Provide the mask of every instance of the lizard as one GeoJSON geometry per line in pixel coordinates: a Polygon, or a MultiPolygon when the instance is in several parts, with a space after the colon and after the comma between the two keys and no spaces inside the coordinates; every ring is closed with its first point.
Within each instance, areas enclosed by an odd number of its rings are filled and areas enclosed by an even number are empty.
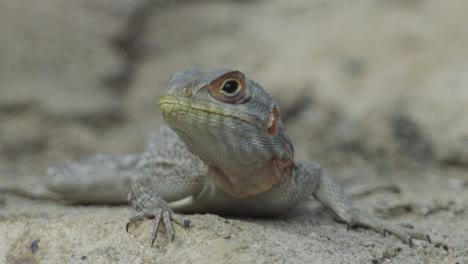
{"type": "Polygon", "coordinates": [[[99,154],[49,167],[46,172],[48,180],[46,185],[39,185],[30,190],[12,187],[0,188],[0,192],[8,192],[32,198],[63,200],[85,203],[121,203],[127,200],[137,212],[128,219],[126,230],[137,221],[154,218],[151,246],[155,242],[161,222],[165,227],[172,242],[175,234],[172,221],[186,228],[190,226],[188,213],[212,213],[224,215],[266,216],[279,214],[294,206],[314,198],[335,214],[349,229],[355,226],[362,226],[375,230],[383,235],[392,234],[411,247],[413,238],[432,242],[428,234],[403,225],[396,224],[365,212],[353,206],[352,201],[341,186],[334,182],[325,169],[315,162],[294,161],[294,148],[282,122],[279,108],[273,99],[260,85],[237,70],[223,69],[207,72],[190,69],[172,75],[167,83],[164,95],[159,101],[158,105],[166,125],[148,139],[146,149],[143,153],[123,155],[99,154]]]}

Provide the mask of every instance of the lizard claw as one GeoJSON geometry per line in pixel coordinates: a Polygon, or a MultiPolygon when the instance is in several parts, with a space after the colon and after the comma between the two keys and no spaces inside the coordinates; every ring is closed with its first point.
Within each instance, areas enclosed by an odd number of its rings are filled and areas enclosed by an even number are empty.
{"type": "Polygon", "coordinates": [[[190,221],[184,216],[176,214],[169,209],[155,208],[157,209],[148,209],[141,212],[129,218],[128,222],[126,225],[126,231],[128,232],[130,225],[138,221],[148,218],[154,218],[155,221],[152,233],[151,248],[153,246],[157,238],[159,227],[161,222],[163,223],[168,234],[170,241],[173,242],[175,234],[172,224],[171,220],[179,224],[185,228],[188,228],[190,225],[190,221]]]}

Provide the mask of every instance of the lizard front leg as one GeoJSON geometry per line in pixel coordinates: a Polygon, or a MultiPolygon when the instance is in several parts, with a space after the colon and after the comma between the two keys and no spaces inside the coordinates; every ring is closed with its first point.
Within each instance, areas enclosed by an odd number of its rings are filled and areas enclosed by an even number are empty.
{"type": "Polygon", "coordinates": [[[392,234],[405,243],[412,245],[412,239],[417,239],[424,240],[431,242],[429,235],[425,233],[389,222],[381,218],[369,214],[353,207],[351,200],[346,194],[341,186],[335,183],[328,175],[325,170],[321,169],[317,164],[305,162],[300,162],[296,168],[296,174],[303,175],[305,174],[315,178],[316,183],[313,192],[313,196],[328,208],[334,212],[341,220],[347,223],[348,229],[353,226],[363,226],[374,230],[384,235],[384,237],[387,233],[392,234]]]}
{"type": "Polygon", "coordinates": [[[148,140],[146,152],[142,154],[138,166],[138,175],[136,180],[132,182],[131,188],[128,197],[129,203],[136,209],[138,213],[130,217],[126,226],[127,232],[130,225],[146,218],[155,218],[154,228],[152,234],[152,246],[157,237],[159,226],[162,221],[172,242],[174,238],[174,232],[171,221],[173,221],[187,228],[190,223],[187,217],[175,213],[170,207],[169,203],[181,200],[199,193],[203,186],[201,178],[206,174],[206,169],[202,161],[187,150],[184,144],[173,131],[166,127],[162,127],[158,133],[156,133],[148,140]]]}
{"type": "Polygon", "coordinates": [[[130,225],[146,218],[154,218],[155,220],[152,236],[152,242],[152,247],[157,237],[158,231],[161,221],[162,221],[172,242],[174,238],[174,231],[170,220],[172,220],[186,228],[191,224],[187,217],[177,214],[169,207],[168,202],[170,198],[175,199],[179,198],[183,199],[187,192],[191,192],[194,186],[187,186],[186,190],[176,193],[170,197],[166,196],[167,202],[157,191],[161,192],[161,188],[163,184],[158,183],[157,180],[149,177],[144,177],[133,182],[131,189],[128,195],[128,202],[136,209],[138,213],[130,217],[126,226],[127,233],[130,225]]]}

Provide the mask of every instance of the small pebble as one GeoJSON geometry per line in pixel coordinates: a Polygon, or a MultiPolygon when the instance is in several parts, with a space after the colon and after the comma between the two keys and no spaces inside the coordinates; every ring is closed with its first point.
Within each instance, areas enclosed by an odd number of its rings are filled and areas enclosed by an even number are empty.
{"type": "Polygon", "coordinates": [[[39,245],[40,239],[39,239],[35,240],[35,241],[31,243],[30,248],[32,253],[35,254],[38,249],[39,249],[39,245]]]}

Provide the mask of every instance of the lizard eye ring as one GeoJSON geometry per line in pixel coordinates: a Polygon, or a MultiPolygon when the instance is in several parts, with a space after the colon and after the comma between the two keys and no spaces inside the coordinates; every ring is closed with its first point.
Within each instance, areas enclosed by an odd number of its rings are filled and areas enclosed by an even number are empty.
{"type": "Polygon", "coordinates": [[[231,104],[239,104],[244,102],[249,99],[248,87],[244,76],[241,72],[237,71],[231,71],[226,73],[225,73],[212,81],[207,85],[208,90],[213,97],[220,101],[231,104]]]}

